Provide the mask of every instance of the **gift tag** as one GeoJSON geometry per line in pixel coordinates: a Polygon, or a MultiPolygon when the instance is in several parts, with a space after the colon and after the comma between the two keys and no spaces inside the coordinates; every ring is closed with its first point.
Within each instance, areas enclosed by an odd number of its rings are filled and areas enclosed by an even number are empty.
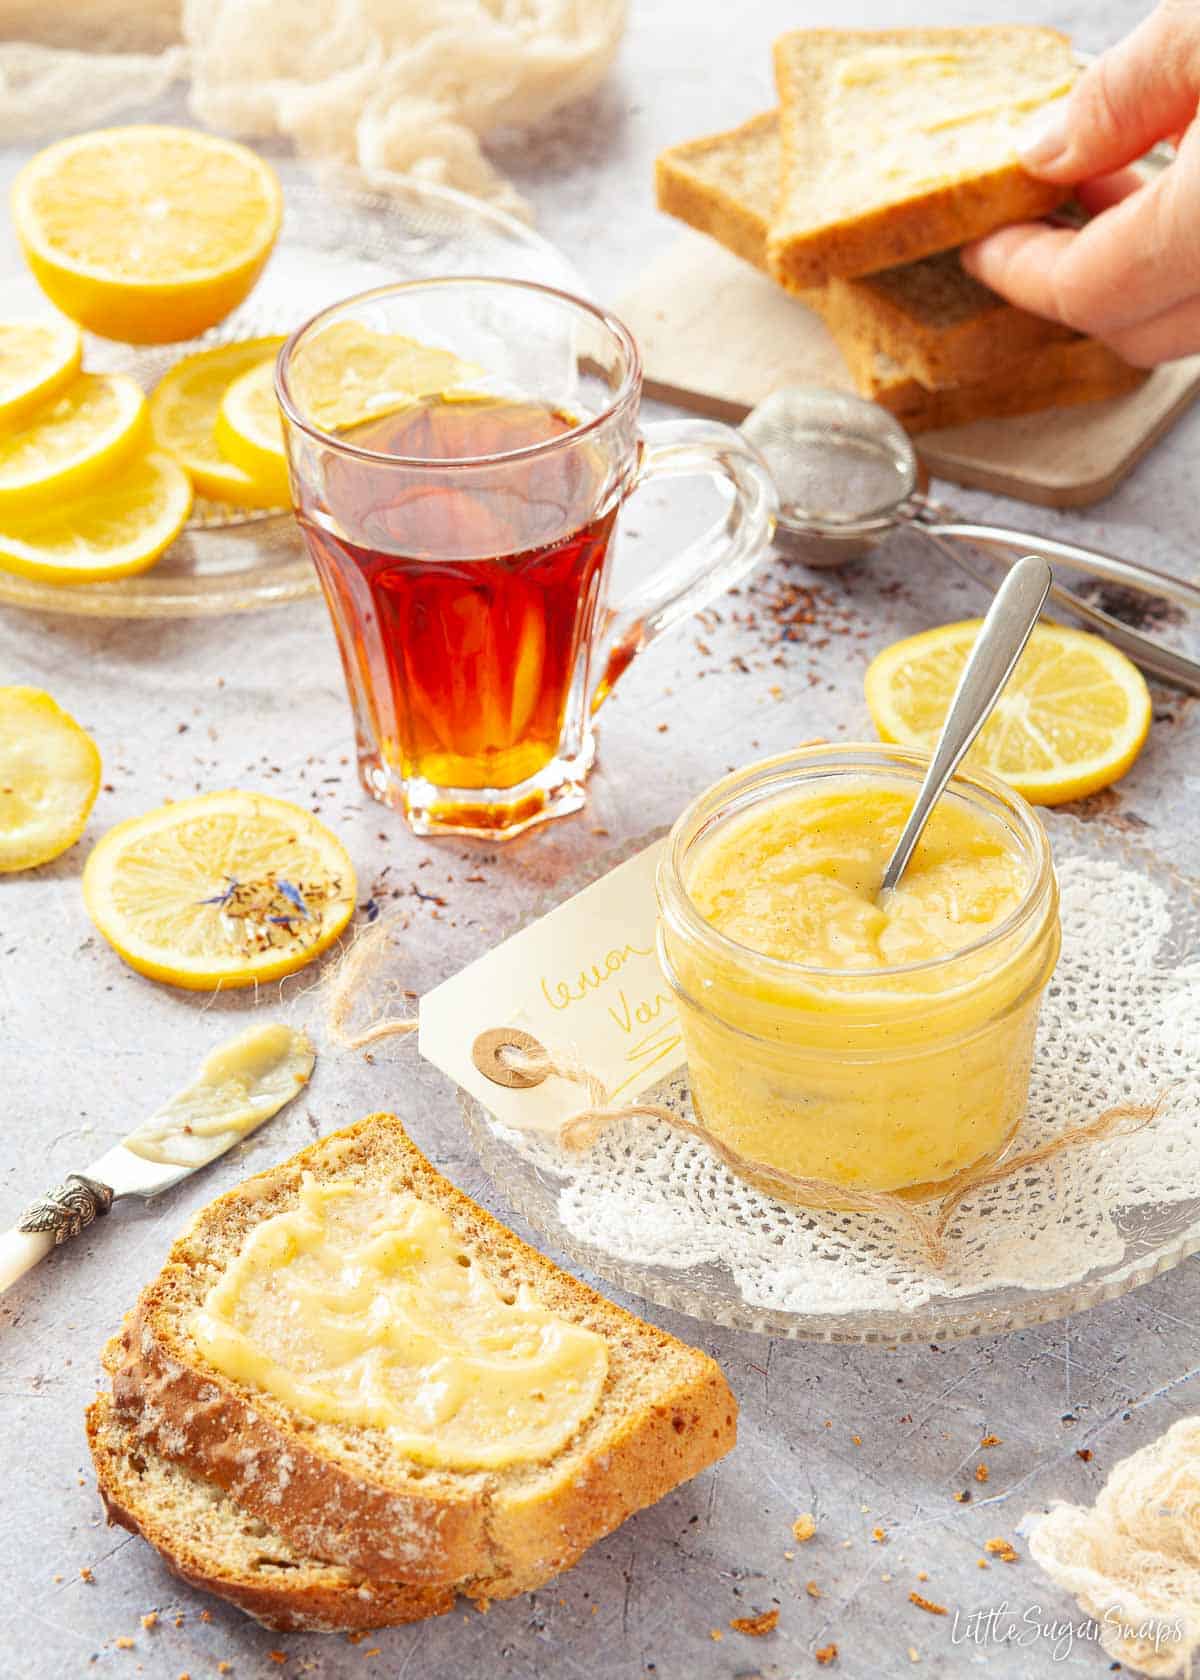
{"type": "Polygon", "coordinates": [[[654,878],[664,841],[659,841],[630,859],[421,998],[419,1044],[420,1052],[485,1105],[505,1125],[552,1129],[580,1109],[584,1096],[577,1084],[531,1071],[539,1046],[551,1060],[567,1060],[595,1076],[605,1086],[608,1103],[630,1102],[683,1062],[675,1001],[662,975],[655,952],[656,906],[654,878]]]}

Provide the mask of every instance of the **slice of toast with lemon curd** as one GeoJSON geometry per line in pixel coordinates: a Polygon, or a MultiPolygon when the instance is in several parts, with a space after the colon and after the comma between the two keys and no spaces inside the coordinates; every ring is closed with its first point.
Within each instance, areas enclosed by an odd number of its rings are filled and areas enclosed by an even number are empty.
{"type": "Polygon", "coordinates": [[[1037,179],[1020,166],[1014,144],[1019,130],[1037,111],[1068,92],[1078,72],[1068,39],[1056,30],[1032,25],[876,30],[799,29],[775,42],[776,77],[780,100],[781,186],[766,250],[769,270],[790,291],[871,273],[957,246],[1009,223],[1042,216],[1066,200],[1069,190],[1037,179]]]}
{"type": "Polygon", "coordinates": [[[314,1144],[282,1165],[249,1180],[199,1212],[143,1295],[107,1356],[117,1418],[142,1445],[208,1480],[301,1551],[378,1580],[454,1584],[476,1598],[505,1597],[538,1586],[575,1562],[590,1544],[727,1452],[735,1441],[736,1402],[712,1359],[612,1304],[535,1252],[435,1171],[392,1115],[378,1114],[314,1144]]]}

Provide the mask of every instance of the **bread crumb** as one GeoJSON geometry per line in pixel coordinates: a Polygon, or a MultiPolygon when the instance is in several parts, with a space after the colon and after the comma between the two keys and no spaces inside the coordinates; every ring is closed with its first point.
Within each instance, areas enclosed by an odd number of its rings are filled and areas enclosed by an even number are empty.
{"type": "Polygon", "coordinates": [[[832,1642],[828,1645],[817,1649],[814,1653],[815,1659],[820,1666],[829,1666],[837,1661],[838,1653],[838,1646],[832,1642]]]}
{"type": "Polygon", "coordinates": [[[980,1444],[981,1448],[988,1448],[995,1447],[1003,1443],[1001,1438],[994,1434],[989,1433],[982,1438],[980,1444]]]}
{"type": "Polygon", "coordinates": [[[141,1626],[148,1631],[154,1628],[158,1622],[158,1613],[155,1611],[150,1611],[141,1617],[141,1626]]]}
{"type": "Polygon", "coordinates": [[[857,1446],[861,1446],[862,1442],[861,1436],[855,1434],[851,1436],[852,1443],[857,1446]]]}
{"type": "Polygon", "coordinates": [[[955,1501],[961,1504],[970,1502],[970,1495],[969,1490],[964,1490],[955,1491],[953,1496],[955,1501]]]}
{"type": "Polygon", "coordinates": [[[212,1621],[212,1612],[206,1608],[200,1611],[200,1618],[201,1622],[208,1623],[212,1621]]]}
{"type": "Polygon", "coordinates": [[[53,1582],[57,1584],[62,1582],[64,1578],[62,1574],[55,1574],[53,1577],[53,1582]]]}
{"type": "Polygon", "coordinates": [[[982,1462],[976,1466],[974,1474],[975,1481],[982,1484],[987,1482],[989,1478],[989,1470],[987,1464],[982,1462]]]}
{"type": "Polygon", "coordinates": [[[364,1657],[369,1658],[381,1654],[381,1647],[373,1647],[368,1649],[363,1653],[364,1657]]]}
{"type": "Polygon", "coordinates": [[[947,1615],[948,1611],[946,1607],[928,1599],[912,1590],[909,1595],[910,1602],[928,1613],[941,1616],[947,1615]]]}
{"type": "Polygon", "coordinates": [[[94,1582],[94,1577],[93,1572],[90,1567],[82,1567],[79,1571],[79,1578],[85,1582],[94,1582]]]}
{"type": "Polygon", "coordinates": [[[886,1531],[881,1527],[876,1526],[872,1532],[872,1541],[879,1544],[885,1543],[887,1539],[886,1531]]]}
{"type": "Polygon", "coordinates": [[[732,1619],[729,1624],[732,1631],[753,1637],[763,1637],[773,1632],[778,1624],[780,1613],[778,1607],[752,1617],[741,1617],[732,1619]]]}
{"type": "Polygon", "coordinates": [[[990,1565],[985,1557],[977,1560],[977,1567],[982,1570],[990,1569],[990,1565]]]}
{"type": "Polygon", "coordinates": [[[1093,1457],[1093,1453],[1091,1449],[1087,1448],[1076,1449],[1076,1456],[1082,1461],[1086,1463],[1090,1462],[1093,1457]]]}
{"type": "Polygon", "coordinates": [[[993,1538],[985,1542],[984,1549],[988,1554],[995,1556],[1008,1563],[1014,1563],[1019,1560],[1020,1555],[1008,1540],[1003,1538],[993,1538]]]}
{"type": "Polygon", "coordinates": [[[792,1528],[793,1535],[797,1542],[803,1543],[812,1539],[816,1532],[816,1526],[815,1519],[812,1514],[806,1512],[798,1516],[793,1523],[792,1528]]]}
{"type": "Polygon", "coordinates": [[[287,1663],[287,1653],[280,1650],[269,1650],[267,1654],[268,1659],[280,1665],[287,1663]]]}
{"type": "Polygon", "coordinates": [[[355,1646],[362,1643],[367,1636],[367,1632],[362,1630],[347,1633],[346,1638],[347,1642],[355,1646]]]}
{"type": "Polygon", "coordinates": [[[710,1639],[714,1642],[719,1642],[723,1640],[723,1630],[716,1628],[710,1630],[710,1639]]]}
{"type": "Polygon", "coordinates": [[[888,1583],[893,1579],[891,1572],[883,1572],[880,1577],[881,1582],[888,1583]]]}
{"type": "Polygon", "coordinates": [[[809,1580],[806,1584],[806,1592],[812,1599],[820,1599],[822,1596],[822,1592],[815,1580],[809,1580]]]}
{"type": "Polygon", "coordinates": [[[115,1648],[122,1650],[127,1650],[135,1648],[135,1639],[129,1636],[118,1636],[114,1641],[115,1648]]]}
{"type": "Polygon", "coordinates": [[[920,1663],[920,1655],[916,1647],[910,1646],[907,1652],[908,1657],[911,1663],[920,1663]]]}
{"type": "Polygon", "coordinates": [[[795,1555],[794,1551],[784,1550],[783,1556],[786,1561],[794,1561],[795,1555]]]}
{"type": "Polygon", "coordinates": [[[917,1572],[917,1579],[922,1582],[928,1581],[929,1577],[927,1572],[923,1570],[917,1572]]]}
{"type": "Polygon", "coordinates": [[[220,1674],[227,1674],[232,1672],[233,1666],[231,1662],[224,1660],[220,1660],[217,1665],[217,1672],[220,1674]]]}

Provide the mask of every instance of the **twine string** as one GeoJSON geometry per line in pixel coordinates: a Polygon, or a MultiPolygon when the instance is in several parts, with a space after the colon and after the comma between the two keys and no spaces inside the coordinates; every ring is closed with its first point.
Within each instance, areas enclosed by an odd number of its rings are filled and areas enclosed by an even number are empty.
{"type": "Polygon", "coordinates": [[[962,1205],[975,1193],[1073,1149],[1117,1136],[1131,1136],[1156,1119],[1167,1094],[1161,1091],[1152,1104],[1118,1103],[1042,1144],[1011,1157],[961,1174],[945,1194],[918,1204],[892,1192],[854,1189],[826,1180],[792,1174],[783,1169],[743,1157],[703,1125],[663,1105],[651,1103],[611,1104],[605,1084],[593,1073],[569,1055],[504,1047],[497,1054],[508,1066],[539,1080],[553,1076],[585,1088],[588,1104],[558,1125],[556,1140],[567,1149],[588,1149],[613,1123],[650,1117],[702,1142],[736,1174],[779,1199],[815,1207],[876,1213],[898,1225],[913,1243],[923,1261],[934,1271],[945,1267],[951,1223],[962,1205]]]}

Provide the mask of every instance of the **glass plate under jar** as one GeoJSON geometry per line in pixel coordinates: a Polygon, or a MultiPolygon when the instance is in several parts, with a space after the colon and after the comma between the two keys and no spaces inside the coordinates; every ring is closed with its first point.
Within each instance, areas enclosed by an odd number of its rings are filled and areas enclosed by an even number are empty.
{"type": "MultiPolygon", "coordinates": [[[[185,354],[233,340],[288,333],[318,310],[344,297],[394,280],[460,274],[514,277],[587,295],[576,269],[553,245],[515,218],[457,192],[398,179],[387,192],[371,189],[349,170],[311,166],[290,158],[271,157],[283,183],[285,214],[280,240],[253,292],[235,312],[199,340],[154,347],[126,346],[85,334],[85,367],[129,374],[148,390],[185,354]]],[[[145,618],[217,615],[272,606],[319,595],[318,580],[290,512],[269,513],[226,508],[199,499],[186,528],[154,567],[142,574],[107,582],[58,586],[0,570],[0,604],[90,617],[145,618]]],[[[42,313],[51,309],[25,265],[7,217],[0,218],[0,316],[42,313]]],[[[39,147],[0,148],[0,190],[5,202],[14,173],[39,147]]]]}
{"type": "MultiPolygon", "coordinates": [[[[559,1200],[567,1179],[513,1145],[474,1098],[462,1091],[460,1101],[468,1133],[482,1163],[503,1196],[553,1248],[608,1283],[704,1321],[789,1339],[886,1345],[912,1341],[942,1341],[1007,1332],[1058,1319],[1127,1294],[1200,1250],[1200,1193],[1189,1199],[1144,1202],[1115,1209],[1112,1218],[1123,1249],[1118,1258],[1065,1285],[1040,1290],[999,1285],[967,1295],[934,1297],[910,1310],[823,1309],[817,1300],[808,1311],[784,1311],[747,1302],[728,1267],[714,1262],[678,1266],[633,1261],[581,1239],[562,1219],[559,1200]]],[[[1101,823],[1051,815],[1047,824],[1056,853],[1136,870],[1148,877],[1165,895],[1171,925],[1159,948],[1160,963],[1172,969],[1200,960],[1200,883],[1192,882],[1101,823]]],[[[535,909],[532,922],[660,837],[651,833],[604,857],[566,883],[562,892],[535,909]]],[[[815,1216],[796,1208],[797,1220],[815,1216]]]]}

